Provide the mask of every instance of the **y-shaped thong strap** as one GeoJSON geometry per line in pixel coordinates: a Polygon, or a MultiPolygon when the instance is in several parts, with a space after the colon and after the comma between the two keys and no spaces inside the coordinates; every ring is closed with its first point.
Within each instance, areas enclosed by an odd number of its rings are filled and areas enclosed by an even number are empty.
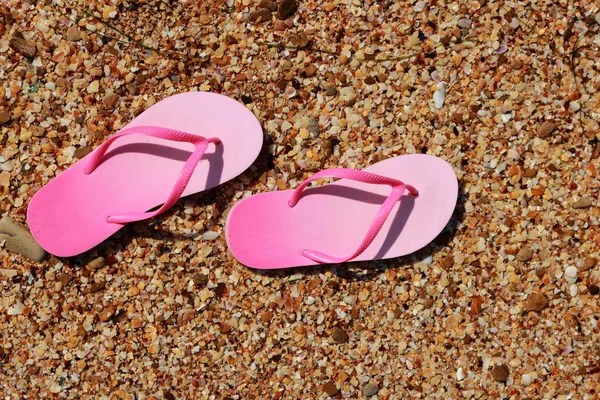
{"type": "Polygon", "coordinates": [[[100,164],[111,143],[121,137],[131,135],[141,135],[159,138],[167,140],[182,142],[188,142],[194,145],[195,149],[184,165],[178,177],[170,194],[167,199],[159,209],[151,212],[124,212],[107,216],[107,222],[123,224],[150,218],[160,214],[168,209],[180,198],[188,183],[195,169],[208,147],[209,143],[219,144],[222,142],[217,138],[207,138],[197,135],[166,128],[154,126],[138,126],[124,129],[104,142],[90,157],[87,165],[84,170],[85,175],[92,174],[100,164]]]}
{"type": "Polygon", "coordinates": [[[313,250],[303,250],[303,255],[312,260],[321,263],[341,263],[351,260],[355,258],[365,251],[375,238],[385,222],[397,201],[402,197],[406,190],[412,195],[418,195],[417,189],[398,180],[367,172],[341,168],[335,168],[316,173],[306,180],[297,188],[293,192],[288,204],[290,207],[294,207],[300,199],[304,190],[310,182],[324,177],[349,179],[366,183],[377,184],[385,184],[392,187],[392,192],[384,202],[377,213],[374,220],[361,244],[355,252],[348,256],[344,257],[335,257],[313,250]]]}

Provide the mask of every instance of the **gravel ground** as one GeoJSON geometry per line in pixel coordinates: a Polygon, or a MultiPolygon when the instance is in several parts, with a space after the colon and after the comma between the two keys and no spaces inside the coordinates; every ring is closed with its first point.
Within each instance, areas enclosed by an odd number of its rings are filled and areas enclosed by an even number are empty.
{"type": "Polygon", "coordinates": [[[200,1],[172,0],[4,0],[0,8],[0,196],[2,212],[23,223],[28,202],[37,190],[155,102],[175,93],[193,90],[220,92],[244,103],[264,126],[268,139],[256,164],[236,179],[209,192],[185,198],[160,218],[133,224],[83,256],[34,263],[17,254],[0,249],[0,391],[6,399],[72,398],[131,399],[324,399],[328,398],[417,399],[597,399],[600,374],[599,281],[598,155],[600,151],[600,6],[597,1],[497,1],[285,0],[278,4],[267,0],[200,1]],[[456,213],[446,232],[419,253],[399,259],[265,273],[241,266],[227,251],[222,228],[228,211],[237,200],[253,193],[294,187],[318,169],[334,167],[362,168],[388,157],[418,152],[440,156],[454,166],[462,189],[456,213]]]}

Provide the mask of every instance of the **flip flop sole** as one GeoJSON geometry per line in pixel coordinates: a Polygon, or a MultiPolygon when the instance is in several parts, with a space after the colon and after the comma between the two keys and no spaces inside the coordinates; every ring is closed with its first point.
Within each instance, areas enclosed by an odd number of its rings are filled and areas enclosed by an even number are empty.
{"type": "MultiPolygon", "coordinates": [[[[332,256],[347,256],[355,251],[364,237],[381,205],[390,193],[389,186],[368,184],[346,179],[342,179],[330,184],[306,189],[300,200],[293,208],[288,205],[292,190],[263,193],[246,198],[235,205],[229,212],[226,227],[226,237],[230,251],[238,261],[249,267],[260,269],[272,269],[312,265],[318,264],[302,254],[303,250],[316,250],[332,256]]],[[[379,233],[369,247],[353,261],[384,259],[398,257],[412,253],[427,245],[442,231],[449,221],[455,209],[458,193],[458,182],[452,167],[442,159],[433,156],[417,154],[400,156],[382,161],[362,170],[395,179],[414,186],[420,193],[415,197],[405,194],[395,206],[379,233]]]]}
{"type": "MultiPolygon", "coordinates": [[[[123,225],[105,221],[109,215],[126,212],[145,212],[163,203],[169,195],[186,161],[194,150],[193,144],[163,140],[147,136],[133,135],[121,137],[111,144],[97,169],[87,176],[83,171],[94,151],[64,171],[35,194],[28,207],[27,220],[32,234],[44,249],[57,256],[71,256],[79,254],[97,245],[120,229],[123,225]]],[[[262,128],[253,114],[241,104],[230,98],[215,93],[199,92],[189,92],[169,97],[157,103],[129,123],[126,128],[152,125],[220,139],[222,144],[216,146],[211,144],[196,168],[182,196],[186,196],[214,187],[235,177],[251,166],[259,153],[263,142],[262,128]]]]}

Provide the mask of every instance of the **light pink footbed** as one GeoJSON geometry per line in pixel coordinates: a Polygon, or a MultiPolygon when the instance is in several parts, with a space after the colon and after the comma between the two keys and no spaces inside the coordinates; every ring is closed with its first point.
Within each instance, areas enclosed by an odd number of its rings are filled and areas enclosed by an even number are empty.
{"type": "MultiPolygon", "coordinates": [[[[226,225],[226,237],[230,251],[238,261],[249,267],[260,269],[272,269],[312,265],[319,264],[303,255],[304,250],[319,251],[331,256],[347,256],[356,250],[365,236],[381,206],[391,191],[390,186],[370,184],[344,179],[332,183],[305,189],[298,203],[292,208],[288,203],[294,190],[279,191],[259,194],[243,199],[230,210],[226,225]]],[[[406,192],[397,203],[374,240],[366,250],[352,261],[358,261],[393,258],[409,254],[418,250],[430,243],[447,225],[455,209],[458,193],[458,182],[452,167],[442,159],[428,155],[417,154],[394,157],[375,164],[362,170],[398,180],[417,189],[419,193],[416,197],[406,192]]]]}
{"type": "MultiPolygon", "coordinates": [[[[97,149],[61,173],[40,190],[32,199],[27,210],[27,220],[33,236],[45,250],[57,256],[71,256],[79,254],[97,245],[124,226],[120,223],[107,223],[107,216],[131,212],[145,212],[165,202],[173,189],[185,163],[195,149],[193,144],[137,135],[121,137],[113,142],[105,153],[99,166],[92,173],[85,175],[84,169],[97,149]]],[[[209,144],[206,152],[196,167],[182,196],[193,194],[210,188],[234,178],[250,166],[259,154],[263,141],[262,129],[252,112],[235,100],[215,93],[199,92],[189,92],[169,97],[157,103],[141,114],[125,127],[155,126],[177,130],[209,138],[215,137],[221,140],[221,145],[209,144]]]]}

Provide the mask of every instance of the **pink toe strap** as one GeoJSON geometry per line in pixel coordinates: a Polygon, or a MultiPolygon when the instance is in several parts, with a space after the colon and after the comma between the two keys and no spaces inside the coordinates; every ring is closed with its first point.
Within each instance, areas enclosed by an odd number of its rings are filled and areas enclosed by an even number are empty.
{"type": "Polygon", "coordinates": [[[330,256],[315,250],[303,250],[303,255],[312,260],[321,263],[341,263],[354,259],[367,249],[379,232],[389,215],[397,201],[402,197],[406,190],[412,195],[418,195],[418,191],[413,186],[405,184],[401,181],[368,172],[342,168],[336,168],[318,172],[314,174],[294,190],[288,203],[290,207],[294,207],[300,199],[304,190],[310,182],[320,178],[328,177],[349,179],[366,183],[377,184],[384,184],[392,187],[392,191],[378,211],[365,237],[355,252],[347,257],[336,257],[330,256]]]}
{"type": "Polygon", "coordinates": [[[92,174],[100,165],[103,158],[111,143],[121,137],[131,135],[141,135],[159,138],[167,140],[182,142],[188,142],[194,145],[195,149],[184,165],[178,177],[170,194],[167,199],[159,209],[151,212],[124,212],[107,216],[107,222],[123,224],[150,218],[160,214],[168,209],[180,198],[188,183],[195,169],[208,147],[209,143],[219,144],[222,142],[217,138],[207,138],[197,135],[166,128],[154,126],[136,126],[138,127],[127,128],[122,130],[117,134],[108,139],[91,154],[87,166],[83,169],[86,175],[92,174]]]}

